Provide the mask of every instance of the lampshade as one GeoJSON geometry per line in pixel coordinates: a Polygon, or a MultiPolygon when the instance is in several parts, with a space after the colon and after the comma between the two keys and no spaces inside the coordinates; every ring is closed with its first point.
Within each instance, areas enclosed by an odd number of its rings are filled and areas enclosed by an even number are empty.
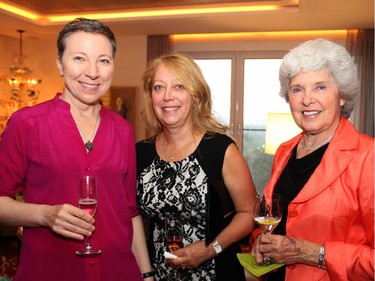
{"type": "Polygon", "coordinates": [[[267,119],[265,141],[265,154],[275,154],[277,149],[280,144],[290,139],[300,133],[301,129],[296,125],[292,116],[290,113],[268,113],[267,119]]]}

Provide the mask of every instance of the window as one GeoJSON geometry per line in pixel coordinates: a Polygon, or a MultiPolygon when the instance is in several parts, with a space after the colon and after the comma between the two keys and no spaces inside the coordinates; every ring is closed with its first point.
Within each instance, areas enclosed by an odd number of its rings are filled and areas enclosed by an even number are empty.
{"type": "Polygon", "coordinates": [[[231,97],[231,66],[232,62],[231,59],[213,59],[211,60],[201,59],[195,61],[200,67],[205,78],[210,87],[212,98],[212,106],[214,114],[221,122],[229,126],[230,122],[230,106],[229,108],[231,97]]]}
{"type": "Polygon", "coordinates": [[[250,167],[257,190],[262,191],[269,178],[272,166],[273,156],[264,153],[266,122],[268,112],[289,112],[289,107],[285,100],[279,96],[279,88],[278,73],[281,60],[282,54],[270,54],[268,58],[263,55],[260,57],[255,54],[217,54],[217,55],[210,53],[205,59],[205,54],[191,54],[201,69],[211,89],[213,101],[213,109],[214,113],[221,121],[230,126],[232,135],[236,140],[238,146],[241,150],[250,167]]]}
{"type": "Polygon", "coordinates": [[[267,117],[268,113],[272,113],[289,112],[289,106],[279,95],[279,84],[278,75],[279,67],[281,63],[281,59],[244,59],[244,80],[243,141],[243,154],[249,165],[252,173],[257,190],[262,191],[270,176],[273,160],[273,155],[265,154],[265,137],[267,117]]]}

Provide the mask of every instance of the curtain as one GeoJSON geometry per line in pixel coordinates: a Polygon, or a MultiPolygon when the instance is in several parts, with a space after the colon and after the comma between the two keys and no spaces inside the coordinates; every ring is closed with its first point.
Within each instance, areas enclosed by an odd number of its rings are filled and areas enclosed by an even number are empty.
{"type": "Polygon", "coordinates": [[[360,132],[374,137],[374,29],[364,29],[360,30],[349,30],[347,37],[347,48],[348,50],[354,58],[359,70],[359,77],[361,84],[360,93],[355,107],[353,113],[353,123],[360,132]]]}
{"type": "Polygon", "coordinates": [[[170,35],[151,35],[147,37],[147,62],[148,62],[152,59],[159,56],[170,53],[173,49],[173,45],[172,40],[170,35]]]}

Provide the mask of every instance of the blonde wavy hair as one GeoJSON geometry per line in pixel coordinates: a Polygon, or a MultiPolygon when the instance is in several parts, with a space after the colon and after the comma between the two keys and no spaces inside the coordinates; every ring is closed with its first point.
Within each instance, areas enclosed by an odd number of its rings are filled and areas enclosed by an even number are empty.
{"type": "Polygon", "coordinates": [[[152,103],[152,92],[155,74],[159,66],[163,64],[168,70],[178,77],[181,83],[189,94],[192,96],[193,109],[192,114],[192,120],[194,128],[206,132],[212,132],[225,133],[228,131],[228,127],[220,123],[212,114],[212,102],[210,89],[199,67],[190,56],[180,53],[174,53],[172,54],[163,55],[152,60],[148,64],[143,76],[144,100],[144,108],[142,115],[146,122],[147,137],[153,139],[163,130],[162,125],[157,118],[154,111],[152,103]]]}

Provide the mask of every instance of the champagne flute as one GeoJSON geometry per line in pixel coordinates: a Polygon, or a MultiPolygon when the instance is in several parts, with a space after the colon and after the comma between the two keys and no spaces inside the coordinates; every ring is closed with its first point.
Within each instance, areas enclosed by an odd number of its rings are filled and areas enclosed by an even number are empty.
{"type": "MultiPolygon", "coordinates": [[[[90,176],[86,175],[88,176],[83,176],[80,180],[78,205],[80,209],[81,209],[93,216],[94,216],[97,208],[98,199],[97,196],[97,187],[96,180],[94,176],[90,176]]],[[[101,253],[101,250],[93,248],[91,244],[91,236],[85,236],[85,245],[83,249],[76,251],[76,254],[84,256],[89,255],[97,255],[101,253]]]]}
{"type": "MultiPolygon", "coordinates": [[[[177,250],[183,247],[183,226],[181,214],[178,212],[171,212],[173,211],[165,213],[165,236],[168,249],[172,252],[177,250]]],[[[172,281],[183,280],[181,275],[176,269],[172,269],[172,271],[166,278],[167,280],[172,281]]]]}
{"type": "MultiPolygon", "coordinates": [[[[256,195],[257,197],[254,206],[254,211],[253,213],[255,221],[263,233],[264,234],[270,234],[277,226],[280,222],[282,217],[281,206],[281,199],[280,195],[276,194],[272,194],[272,197],[267,197],[261,193],[256,195]]],[[[272,260],[268,256],[264,256],[263,260],[263,264],[267,265],[272,263],[272,260]]]]}

